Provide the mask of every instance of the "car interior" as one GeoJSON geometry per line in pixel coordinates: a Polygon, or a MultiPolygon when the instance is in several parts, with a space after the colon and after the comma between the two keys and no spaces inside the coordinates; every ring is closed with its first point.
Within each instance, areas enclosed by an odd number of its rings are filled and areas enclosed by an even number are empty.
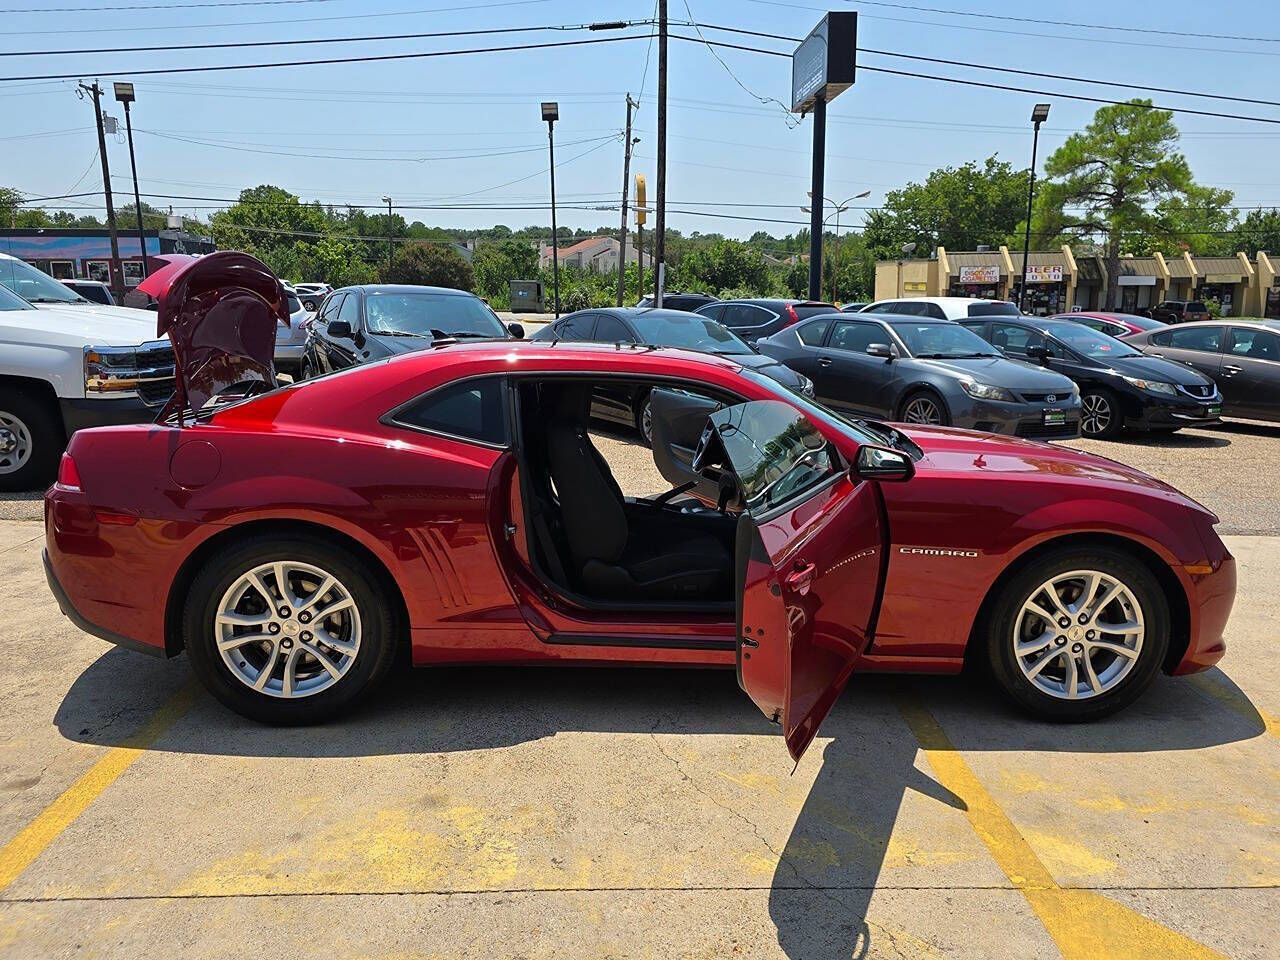
{"type": "MultiPolygon", "coordinates": [[[[518,432],[523,495],[531,533],[530,551],[539,575],[578,602],[590,606],[671,609],[693,607],[702,612],[733,609],[733,564],[736,517],[730,510],[727,495],[716,508],[688,496],[695,482],[686,482],[651,497],[626,496],[589,431],[593,384],[589,380],[558,378],[517,383],[518,432]]],[[[636,453],[648,458],[648,451],[636,445],[636,453]]],[[[716,409],[713,401],[707,401],[705,410],[716,409]]],[[[706,422],[703,412],[697,429],[706,422]]]]}

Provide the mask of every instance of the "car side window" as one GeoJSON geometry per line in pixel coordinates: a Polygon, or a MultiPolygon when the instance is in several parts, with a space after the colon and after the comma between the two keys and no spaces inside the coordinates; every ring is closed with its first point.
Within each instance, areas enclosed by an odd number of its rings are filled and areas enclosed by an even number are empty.
{"type": "Polygon", "coordinates": [[[865,353],[868,346],[873,343],[890,343],[890,337],[880,325],[864,322],[836,321],[829,344],[831,348],[860,353],[865,353]]]}
{"type": "Polygon", "coordinates": [[[924,315],[932,317],[936,319],[949,319],[944,311],[939,305],[931,303],[924,304],[926,311],[924,315]]]}
{"type": "Polygon", "coordinates": [[[807,346],[820,347],[832,322],[828,320],[819,320],[801,325],[797,330],[797,335],[802,343],[807,346]]]}
{"type": "Polygon", "coordinates": [[[597,319],[594,337],[596,341],[607,343],[635,343],[636,339],[627,328],[623,322],[616,317],[609,314],[600,314],[597,319]]]}
{"type": "Polygon", "coordinates": [[[559,339],[569,341],[589,341],[593,339],[592,333],[595,323],[595,314],[588,313],[570,317],[562,320],[556,330],[559,339]]]}
{"type": "Polygon", "coordinates": [[[1039,334],[1021,325],[1004,323],[991,323],[991,341],[993,345],[1004,352],[1025,356],[1029,347],[1041,347],[1045,346],[1044,338],[1039,334]]]}
{"type": "Polygon", "coordinates": [[[338,293],[331,296],[324,305],[320,314],[320,318],[326,322],[337,317],[338,311],[346,295],[345,293],[338,293]]]}
{"type": "Polygon", "coordinates": [[[718,322],[722,322],[722,313],[726,310],[726,305],[722,304],[710,304],[700,308],[696,312],[712,320],[718,322]]]}
{"type": "Polygon", "coordinates": [[[961,325],[986,339],[984,333],[987,323],[985,320],[971,320],[969,321],[961,321],[961,325]]]}
{"type": "Polygon", "coordinates": [[[1276,361],[1280,359],[1280,336],[1263,330],[1231,327],[1228,352],[1234,356],[1276,361]]]}
{"type": "Polygon", "coordinates": [[[402,426],[503,447],[509,442],[505,395],[505,380],[500,375],[460,381],[434,390],[402,407],[391,416],[392,421],[402,426]]]}
{"type": "Polygon", "coordinates": [[[360,304],[360,296],[353,293],[346,296],[337,315],[337,319],[347,321],[353,331],[359,330],[360,304]]]}
{"type": "Polygon", "coordinates": [[[731,328],[744,328],[758,326],[768,321],[768,316],[762,309],[746,304],[732,304],[727,306],[721,322],[731,328]]]}
{"type": "MultiPolygon", "coordinates": [[[[1162,331],[1158,343],[1173,348],[1218,353],[1223,327],[1214,327],[1186,327],[1169,331],[1162,331]]],[[[1157,342],[1154,337],[1152,342],[1157,342]]]]}

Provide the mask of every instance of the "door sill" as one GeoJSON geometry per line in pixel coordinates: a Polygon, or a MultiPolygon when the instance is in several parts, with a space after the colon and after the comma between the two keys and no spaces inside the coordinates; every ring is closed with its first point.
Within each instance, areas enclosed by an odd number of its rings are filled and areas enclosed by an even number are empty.
{"type": "Polygon", "coordinates": [[[580,633],[554,633],[545,638],[542,642],[555,645],[592,646],[713,651],[718,652],[734,652],[736,644],[733,638],[682,637],[669,635],[598,634],[580,633]]]}

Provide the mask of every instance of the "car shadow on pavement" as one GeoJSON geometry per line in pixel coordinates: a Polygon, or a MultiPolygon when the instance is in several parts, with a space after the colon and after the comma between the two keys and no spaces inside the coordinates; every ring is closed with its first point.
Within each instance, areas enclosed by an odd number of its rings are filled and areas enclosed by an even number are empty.
{"type": "Polygon", "coordinates": [[[1248,436],[1265,437],[1280,439],[1280,423],[1267,423],[1252,421],[1225,420],[1206,429],[1211,429],[1220,433],[1230,433],[1248,436]]]}
{"type": "Polygon", "coordinates": [[[1230,446],[1232,441],[1228,437],[1218,436],[1207,436],[1202,434],[1146,432],[1129,432],[1115,438],[1112,442],[1126,445],[1165,448],[1210,449],[1230,446]]]}
{"type": "MultiPolygon", "coordinates": [[[[1160,678],[1146,695],[1120,715],[1098,723],[1066,726],[1034,722],[1011,709],[983,679],[856,676],[802,764],[822,764],[781,849],[760,824],[777,818],[778,792],[734,792],[736,785],[689,758],[688,746],[677,760],[656,741],[658,761],[639,776],[669,778],[674,789],[691,789],[691,803],[709,800],[743,822],[729,829],[758,837],[777,861],[767,897],[781,950],[796,960],[847,960],[893,950],[896,932],[866,921],[905,794],[910,790],[960,811],[965,802],[935,781],[901,710],[906,703],[922,704],[945,730],[946,748],[961,751],[1046,751],[1086,757],[1093,754],[1177,752],[1241,741],[1261,735],[1265,724],[1235,685],[1216,669],[1208,678],[1239,706],[1229,711],[1189,681],[1160,678]]],[[[356,713],[317,729],[264,727],[242,719],[201,694],[192,712],[148,749],[165,752],[248,757],[350,757],[442,754],[504,747],[576,731],[650,736],[761,735],[744,762],[783,782],[793,772],[777,727],[767,722],[738,688],[732,671],[571,667],[453,667],[401,672],[356,713]]],[[[189,680],[185,662],[165,663],[113,648],[84,671],[66,695],[54,719],[60,731],[72,741],[108,746],[124,743],[146,716],[189,680]]]]}

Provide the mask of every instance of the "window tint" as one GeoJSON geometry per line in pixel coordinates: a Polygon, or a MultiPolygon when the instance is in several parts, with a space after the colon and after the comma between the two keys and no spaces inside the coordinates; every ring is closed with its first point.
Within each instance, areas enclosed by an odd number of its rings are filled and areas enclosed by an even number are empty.
{"type": "Polygon", "coordinates": [[[1229,351],[1234,356],[1276,361],[1280,359],[1280,336],[1265,331],[1245,328],[1230,328],[1229,351]]]}
{"type": "Polygon", "coordinates": [[[1011,353],[1025,356],[1028,348],[1033,346],[1040,347],[1044,346],[1044,338],[1039,334],[1027,328],[1017,325],[1004,323],[993,323],[991,329],[991,341],[994,346],[1007,353],[1011,353]]]}
{"type": "Polygon", "coordinates": [[[287,293],[287,299],[288,309],[291,315],[301,309],[301,304],[297,296],[292,293],[287,293]]]}
{"type": "Polygon", "coordinates": [[[560,339],[570,341],[591,341],[595,318],[595,314],[586,313],[569,317],[562,321],[557,328],[557,334],[560,339]]]}
{"type": "Polygon", "coordinates": [[[359,295],[352,293],[347,295],[342,304],[338,314],[337,318],[348,322],[354,332],[359,328],[360,302],[359,295]]]}
{"type": "Polygon", "coordinates": [[[986,322],[982,320],[971,320],[969,321],[961,321],[961,325],[967,329],[971,330],[981,336],[983,335],[984,328],[986,327],[986,322]]]}
{"type": "Polygon", "coordinates": [[[837,469],[827,442],[814,424],[793,406],[777,401],[754,401],[729,407],[711,415],[726,453],[742,487],[747,511],[757,514],[805,492],[829,478],[837,469]]]}
{"type": "Polygon", "coordinates": [[[797,330],[797,334],[802,343],[809,346],[821,346],[832,321],[828,320],[819,320],[814,322],[802,324],[797,330]]]}
{"type": "Polygon", "coordinates": [[[831,337],[830,347],[843,350],[864,353],[871,343],[891,343],[890,335],[879,325],[863,322],[837,321],[831,337]]]}
{"type": "Polygon", "coordinates": [[[803,320],[816,315],[839,312],[839,310],[834,304],[812,302],[811,303],[799,304],[793,305],[793,309],[799,319],[803,320]]]}
{"type": "Polygon", "coordinates": [[[599,314],[597,320],[594,336],[595,341],[610,343],[622,342],[627,343],[634,343],[635,339],[623,322],[616,317],[609,314],[599,314]]]}
{"type": "Polygon", "coordinates": [[[1207,308],[1203,302],[1199,301],[1191,301],[1186,304],[1186,310],[1194,312],[1207,312],[1207,308]]]}
{"type": "Polygon", "coordinates": [[[765,324],[771,319],[772,315],[757,307],[744,304],[730,304],[725,309],[720,321],[730,328],[754,327],[765,324]]]}
{"type": "Polygon", "coordinates": [[[505,408],[505,385],[502,377],[487,377],[462,381],[433,391],[399,411],[393,419],[400,424],[491,444],[503,445],[508,442],[505,408]]]}
{"type": "Polygon", "coordinates": [[[321,313],[321,319],[326,320],[331,320],[336,318],[341,304],[347,294],[339,293],[331,296],[324,304],[321,313]]]}
{"type": "Polygon", "coordinates": [[[1175,348],[1211,352],[1218,352],[1223,327],[1186,327],[1160,333],[1157,338],[1153,337],[1153,342],[1175,348]]]}
{"type": "Polygon", "coordinates": [[[967,315],[971,317],[992,316],[1018,316],[1020,312],[1016,304],[1005,302],[987,302],[968,305],[967,315]]]}
{"type": "Polygon", "coordinates": [[[723,304],[710,304],[700,308],[696,311],[701,315],[709,318],[718,322],[722,322],[722,314],[727,307],[723,304]]]}

